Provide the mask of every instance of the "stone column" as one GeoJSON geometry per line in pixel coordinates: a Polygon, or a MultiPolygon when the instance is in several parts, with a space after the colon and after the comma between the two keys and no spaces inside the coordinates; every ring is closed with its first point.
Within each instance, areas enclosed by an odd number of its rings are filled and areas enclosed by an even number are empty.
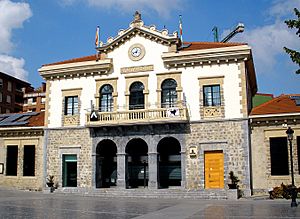
{"type": "Polygon", "coordinates": [[[127,169],[127,160],[126,153],[118,153],[117,156],[117,187],[121,189],[126,189],[126,183],[127,179],[126,175],[127,169]]]}
{"type": "Polygon", "coordinates": [[[181,153],[181,187],[184,188],[186,187],[186,152],[184,151],[179,152],[181,153]]]}
{"type": "Polygon", "coordinates": [[[149,152],[148,155],[148,170],[149,175],[148,186],[149,189],[157,189],[158,187],[158,153],[156,152],[149,152]]]}

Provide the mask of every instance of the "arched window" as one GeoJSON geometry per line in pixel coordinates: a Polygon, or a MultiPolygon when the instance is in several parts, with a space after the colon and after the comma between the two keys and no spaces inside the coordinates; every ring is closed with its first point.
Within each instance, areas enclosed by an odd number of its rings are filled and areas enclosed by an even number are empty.
{"type": "Polygon", "coordinates": [[[104,112],[109,112],[113,110],[113,96],[112,98],[113,87],[111,85],[107,84],[105,85],[103,85],[100,90],[99,105],[99,111],[104,112]]]}
{"type": "Polygon", "coordinates": [[[164,108],[169,107],[173,107],[176,105],[177,101],[177,90],[176,92],[177,82],[173,79],[167,79],[165,80],[164,80],[161,86],[162,91],[161,94],[161,107],[164,108]]]}
{"type": "Polygon", "coordinates": [[[131,110],[138,109],[144,109],[144,95],[143,93],[144,87],[143,83],[139,82],[134,82],[130,87],[129,105],[129,109],[131,110]]]}

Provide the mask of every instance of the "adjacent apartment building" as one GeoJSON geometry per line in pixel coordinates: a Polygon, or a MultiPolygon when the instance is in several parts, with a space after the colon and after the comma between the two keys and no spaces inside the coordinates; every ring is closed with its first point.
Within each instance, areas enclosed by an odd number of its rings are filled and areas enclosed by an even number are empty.
{"type": "Polygon", "coordinates": [[[29,83],[11,76],[2,72],[0,72],[0,114],[3,113],[15,113],[22,112],[23,110],[23,101],[24,103],[23,94],[24,92],[28,92],[33,91],[33,89],[29,83]]]}
{"type": "Polygon", "coordinates": [[[59,187],[94,190],[111,187],[126,189],[139,187],[153,189],[176,187],[180,189],[199,190],[217,189],[222,192],[228,190],[228,172],[232,171],[240,178],[240,186],[246,197],[251,194],[250,177],[250,133],[248,115],[252,108],[251,100],[257,89],[255,73],[251,49],[246,43],[181,42],[177,32],[171,33],[166,29],[158,30],[155,25],[146,26],[138,12],[127,29],[121,29],[115,37],[111,37],[97,48],[98,54],[44,65],[39,70],[40,74],[46,81],[45,141],[46,147],[46,175],[54,175],[59,187]]]}

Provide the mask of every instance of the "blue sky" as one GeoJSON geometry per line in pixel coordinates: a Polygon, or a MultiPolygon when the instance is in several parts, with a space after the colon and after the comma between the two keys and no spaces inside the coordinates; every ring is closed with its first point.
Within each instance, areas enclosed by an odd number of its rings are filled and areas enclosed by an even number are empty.
{"type": "Polygon", "coordinates": [[[98,24],[101,29],[100,37],[103,42],[110,36],[115,36],[119,29],[126,29],[131,21],[136,10],[141,11],[143,20],[146,25],[154,24],[159,30],[165,26],[170,32],[177,31],[179,15],[182,15],[183,23],[183,41],[213,41],[212,27],[217,26],[219,30],[220,38],[222,38],[240,22],[245,24],[245,32],[234,37],[231,42],[245,42],[252,46],[258,86],[260,93],[272,93],[276,95],[292,93],[300,93],[300,75],[295,74],[297,67],[284,52],[282,48],[284,46],[300,50],[300,39],[295,35],[295,31],[288,29],[283,21],[289,18],[295,18],[293,11],[294,6],[300,9],[300,0],[162,0],[53,0],[49,1],[27,0],[0,0],[0,71],[5,72],[28,81],[35,87],[39,87],[42,80],[37,70],[43,64],[94,54],[95,52],[94,45],[95,29],[98,24]]]}

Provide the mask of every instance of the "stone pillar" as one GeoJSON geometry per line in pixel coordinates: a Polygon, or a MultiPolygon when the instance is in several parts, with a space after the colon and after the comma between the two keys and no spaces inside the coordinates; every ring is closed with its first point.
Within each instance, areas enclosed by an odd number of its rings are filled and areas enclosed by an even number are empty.
{"type": "Polygon", "coordinates": [[[148,155],[148,167],[149,173],[148,188],[151,189],[157,189],[158,187],[158,153],[156,152],[149,152],[148,155]]]}
{"type": "Polygon", "coordinates": [[[184,188],[186,187],[186,152],[184,151],[179,152],[181,153],[181,187],[184,188]]]}
{"type": "Polygon", "coordinates": [[[126,189],[126,185],[127,177],[126,178],[127,172],[127,160],[126,153],[118,153],[117,156],[117,187],[121,189],[126,189]]]}

